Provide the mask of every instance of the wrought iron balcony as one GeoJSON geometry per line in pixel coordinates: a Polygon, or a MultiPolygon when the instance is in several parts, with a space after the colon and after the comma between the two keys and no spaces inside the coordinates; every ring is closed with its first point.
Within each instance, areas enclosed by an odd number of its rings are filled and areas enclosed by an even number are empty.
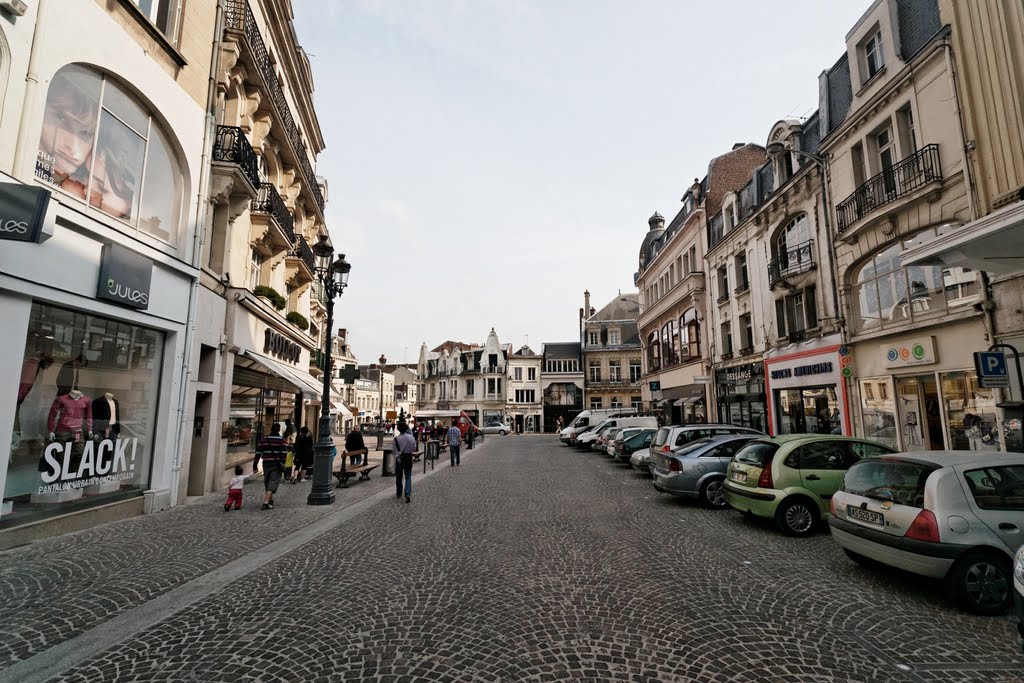
{"type": "Polygon", "coordinates": [[[729,300],[730,296],[726,287],[726,291],[720,295],[717,299],[717,304],[723,304],[729,300]]]}
{"type": "Polygon", "coordinates": [[[254,189],[260,186],[257,157],[243,131],[241,127],[218,125],[213,150],[213,161],[237,164],[254,189]]]}
{"type": "Polygon", "coordinates": [[[837,232],[841,234],[861,219],[878,208],[897,200],[903,196],[928,184],[942,179],[938,144],[930,144],[865,182],[837,206],[837,232]]]}
{"type": "Polygon", "coordinates": [[[316,262],[315,257],[304,236],[300,235],[297,237],[294,254],[302,260],[309,270],[310,274],[315,276],[316,272],[316,262]]]}
{"type": "Polygon", "coordinates": [[[722,352],[721,357],[723,361],[727,360],[731,360],[733,357],[733,353],[732,351],[722,352]]]}
{"type": "Polygon", "coordinates": [[[740,295],[748,292],[750,287],[749,282],[741,282],[739,286],[734,289],[734,295],[740,295]]]}
{"type": "Polygon", "coordinates": [[[291,144],[306,185],[322,215],[324,208],[324,200],[319,187],[316,176],[309,161],[308,152],[284,94],[284,90],[276,74],[269,53],[263,40],[253,14],[247,0],[226,0],[223,17],[225,30],[239,31],[243,34],[253,60],[264,82],[271,101],[283,126],[285,134],[291,144]]]}
{"type": "Polygon", "coordinates": [[[294,230],[294,222],[292,217],[274,185],[270,183],[261,183],[259,187],[256,199],[251,202],[251,211],[269,214],[273,217],[290,242],[294,243],[295,239],[294,230]]]}
{"type": "Polygon", "coordinates": [[[752,355],[754,351],[753,347],[742,347],[737,352],[737,356],[740,357],[752,355]]]}
{"type": "Polygon", "coordinates": [[[815,267],[813,252],[814,240],[809,240],[803,243],[788,248],[783,252],[778,254],[768,265],[768,270],[770,286],[773,286],[785,277],[810,270],[815,267]]]}

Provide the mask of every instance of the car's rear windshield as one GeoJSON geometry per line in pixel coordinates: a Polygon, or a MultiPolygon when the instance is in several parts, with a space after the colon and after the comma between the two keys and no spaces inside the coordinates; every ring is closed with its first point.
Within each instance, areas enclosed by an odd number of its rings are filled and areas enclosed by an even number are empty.
{"type": "Polygon", "coordinates": [[[664,445],[668,439],[670,428],[661,428],[658,432],[653,440],[652,445],[655,447],[660,447],[664,445]]]}
{"type": "Polygon", "coordinates": [[[748,444],[738,451],[734,457],[735,461],[745,464],[754,465],[762,467],[767,463],[778,449],[779,445],[775,443],[767,442],[753,442],[748,444]]]}
{"type": "Polygon", "coordinates": [[[930,473],[937,468],[933,465],[915,462],[873,459],[867,459],[854,464],[845,476],[843,488],[845,492],[878,500],[892,501],[897,504],[915,507],[923,507],[925,483],[930,473]]]}

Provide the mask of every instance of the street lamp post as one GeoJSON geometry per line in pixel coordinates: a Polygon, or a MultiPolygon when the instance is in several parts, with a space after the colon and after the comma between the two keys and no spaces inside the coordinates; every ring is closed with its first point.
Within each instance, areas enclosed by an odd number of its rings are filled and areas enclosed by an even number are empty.
{"type": "Polygon", "coordinates": [[[324,505],[333,504],[335,497],[332,481],[332,469],[334,446],[330,431],[331,344],[332,339],[334,299],[341,294],[347,285],[351,266],[345,259],[344,254],[339,254],[338,259],[332,262],[333,248],[326,235],[321,235],[318,242],[312,249],[316,258],[316,275],[326,298],[327,317],[324,344],[323,386],[321,400],[321,412],[318,433],[318,440],[314,449],[313,481],[311,491],[307,498],[307,505],[324,505]]]}
{"type": "Polygon", "coordinates": [[[386,358],[383,353],[379,358],[379,389],[380,395],[379,414],[378,435],[383,432],[384,415],[383,392],[383,378],[384,366],[386,362],[386,358]]]}

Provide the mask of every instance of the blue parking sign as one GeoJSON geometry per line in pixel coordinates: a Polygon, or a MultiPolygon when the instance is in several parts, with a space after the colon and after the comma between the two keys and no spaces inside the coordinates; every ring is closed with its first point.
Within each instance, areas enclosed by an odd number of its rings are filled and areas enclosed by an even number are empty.
{"type": "Polygon", "coordinates": [[[1009,388],[1009,379],[1006,358],[1002,352],[974,352],[975,366],[980,386],[986,388],[1009,388]]]}

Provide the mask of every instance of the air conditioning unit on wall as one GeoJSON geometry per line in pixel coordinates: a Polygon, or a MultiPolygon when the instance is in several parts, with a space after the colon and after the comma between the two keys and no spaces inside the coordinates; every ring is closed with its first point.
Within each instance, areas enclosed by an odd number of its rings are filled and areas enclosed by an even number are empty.
{"type": "Polygon", "coordinates": [[[0,10],[4,10],[18,16],[23,16],[28,8],[27,4],[22,0],[0,0],[0,10]]]}

